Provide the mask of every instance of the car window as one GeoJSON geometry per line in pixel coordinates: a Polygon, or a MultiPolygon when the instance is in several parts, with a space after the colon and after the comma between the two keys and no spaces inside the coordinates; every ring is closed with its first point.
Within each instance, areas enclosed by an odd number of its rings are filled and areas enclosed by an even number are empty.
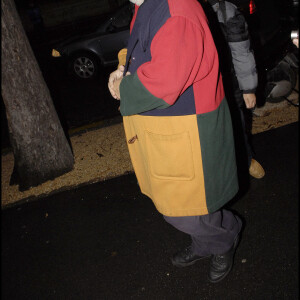
{"type": "Polygon", "coordinates": [[[113,19],[112,24],[115,30],[118,31],[129,27],[132,16],[132,11],[130,7],[131,6],[127,6],[122,10],[121,10],[119,14],[113,19]]]}

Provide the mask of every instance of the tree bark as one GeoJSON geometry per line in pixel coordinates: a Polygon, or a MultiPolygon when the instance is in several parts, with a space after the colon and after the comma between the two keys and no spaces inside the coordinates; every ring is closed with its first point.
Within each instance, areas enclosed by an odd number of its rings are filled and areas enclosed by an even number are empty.
{"type": "Polygon", "coordinates": [[[74,161],[73,155],[69,144],[65,135],[54,107],[48,88],[44,80],[22,25],[13,0],[1,0],[1,6],[2,52],[2,95],[6,110],[11,146],[13,151],[15,162],[15,171],[17,171],[18,178],[19,190],[25,190],[32,186],[36,186],[48,180],[53,179],[73,169],[74,161]]]}

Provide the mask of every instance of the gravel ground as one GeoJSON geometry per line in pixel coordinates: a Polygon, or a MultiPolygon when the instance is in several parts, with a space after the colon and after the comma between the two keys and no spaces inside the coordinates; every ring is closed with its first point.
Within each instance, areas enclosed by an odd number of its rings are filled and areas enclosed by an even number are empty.
{"type": "MultiPolygon", "coordinates": [[[[53,180],[40,185],[23,192],[18,191],[18,186],[9,186],[9,180],[13,169],[14,159],[11,152],[2,156],[2,168],[1,173],[2,177],[1,190],[2,202],[2,207],[7,206],[19,201],[25,202],[66,189],[70,189],[76,186],[105,180],[128,173],[133,171],[127,147],[122,123],[89,131],[71,137],[71,142],[74,153],[75,161],[74,169],[70,172],[53,180]]],[[[299,109],[286,100],[278,103],[266,103],[263,107],[256,109],[253,119],[252,133],[255,134],[292,123],[298,121],[299,115],[299,109]]],[[[298,103],[299,99],[299,94],[294,91],[288,98],[291,102],[298,103]]]]}

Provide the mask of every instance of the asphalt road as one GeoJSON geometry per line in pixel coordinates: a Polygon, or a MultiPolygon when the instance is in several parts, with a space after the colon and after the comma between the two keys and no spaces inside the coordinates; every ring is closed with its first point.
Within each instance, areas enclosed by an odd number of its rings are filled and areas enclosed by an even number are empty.
{"type": "Polygon", "coordinates": [[[251,179],[249,190],[241,197],[233,201],[228,207],[238,213],[244,221],[244,228],[241,241],[236,254],[234,268],[227,278],[217,284],[210,284],[206,278],[210,261],[201,261],[190,267],[180,269],[171,265],[170,256],[181,247],[189,243],[189,237],[168,225],[154,207],[151,201],[140,193],[133,174],[63,192],[2,210],[2,300],[24,299],[96,299],[173,299],[227,300],[239,299],[299,299],[298,276],[298,123],[294,123],[283,127],[255,135],[253,140],[257,154],[266,170],[266,176],[260,180],[251,179]]]}

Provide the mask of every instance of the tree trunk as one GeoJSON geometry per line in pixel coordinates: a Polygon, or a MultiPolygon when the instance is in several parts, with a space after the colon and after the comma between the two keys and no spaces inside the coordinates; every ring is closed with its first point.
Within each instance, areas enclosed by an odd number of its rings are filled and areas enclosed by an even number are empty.
{"type": "Polygon", "coordinates": [[[1,0],[2,8],[1,6],[2,52],[2,95],[6,110],[11,146],[13,151],[15,162],[15,171],[17,171],[18,178],[19,190],[25,190],[32,186],[36,186],[46,181],[54,178],[72,170],[74,164],[74,160],[72,152],[62,128],[56,112],[47,86],[44,80],[22,25],[13,0],[1,0]]]}

